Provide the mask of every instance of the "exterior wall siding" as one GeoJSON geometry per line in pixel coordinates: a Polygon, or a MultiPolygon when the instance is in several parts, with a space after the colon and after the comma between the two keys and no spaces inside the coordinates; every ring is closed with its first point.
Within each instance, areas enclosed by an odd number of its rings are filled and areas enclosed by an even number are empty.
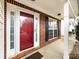
{"type": "Polygon", "coordinates": [[[0,59],[4,59],[4,0],[0,0],[0,59]]]}

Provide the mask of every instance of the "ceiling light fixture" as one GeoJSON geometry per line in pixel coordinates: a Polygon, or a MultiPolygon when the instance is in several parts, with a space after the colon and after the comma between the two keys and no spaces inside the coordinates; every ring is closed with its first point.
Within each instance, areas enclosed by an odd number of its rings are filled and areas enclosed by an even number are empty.
{"type": "Polygon", "coordinates": [[[61,13],[56,14],[59,16],[61,16],[61,13]]]}
{"type": "Polygon", "coordinates": [[[32,0],[30,1],[34,1],[36,0],[32,0]]]}

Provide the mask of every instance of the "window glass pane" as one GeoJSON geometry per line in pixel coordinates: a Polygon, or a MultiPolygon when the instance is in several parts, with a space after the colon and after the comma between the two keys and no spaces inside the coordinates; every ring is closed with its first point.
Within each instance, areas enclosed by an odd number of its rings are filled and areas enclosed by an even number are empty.
{"type": "Polygon", "coordinates": [[[10,37],[11,40],[9,41],[14,42],[14,34],[11,34],[10,37]]]}
{"type": "Polygon", "coordinates": [[[53,30],[49,30],[48,37],[49,39],[53,38],[53,30]]]}
{"type": "Polygon", "coordinates": [[[13,49],[14,47],[14,42],[10,42],[10,49],[13,49]]]}
{"type": "Polygon", "coordinates": [[[49,19],[48,24],[49,28],[48,26],[48,39],[54,38],[53,37],[53,19],[49,19]]]}
{"type": "Polygon", "coordinates": [[[54,23],[54,30],[57,30],[57,21],[52,22],[54,23]]]}
{"type": "Polygon", "coordinates": [[[14,33],[14,27],[10,27],[11,31],[10,29],[10,33],[14,33]]]}
{"type": "Polygon", "coordinates": [[[13,49],[14,47],[14,13],[15,12],[11,11],[10,16],[10,49],[13,49]]]}
{"type": "Polygon", "coordinates": [[[58,35],[58,30],[57,21],[56,20],[52,23],[54,23],[54,37],[57,37],[58,35]]]}
{"type": "Polygon", "coordinates": [[[58,36],[57,31],[58,30],[54,30],[54,37],[57,37],[58,36]]]}

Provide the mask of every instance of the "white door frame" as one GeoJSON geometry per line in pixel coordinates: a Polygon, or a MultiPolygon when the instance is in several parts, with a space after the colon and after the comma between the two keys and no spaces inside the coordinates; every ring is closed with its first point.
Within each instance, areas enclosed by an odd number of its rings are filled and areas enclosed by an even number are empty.
{"type": "MultiPolygon", "coordinates": [[[[7,16],[6,25],[6,55],[7,59],[11,56],[15,54],[15,49],[16,48],[10,49],[10,13],[12,10],[15,14],[16,13],[16,9],[15,11],[16,7],[14,7],[9,4],[7,4],[7,11],[6,18],[7,16]]],[[[14,46],[15,48],[15,43],[14,42],[14,46]]],[[[14,38],[15,39],[15,35],[14,38]]],[[[15,42],[15,40],[13,41],[15,42]]],[[[15,16],[14,15],[14,17],[15,17],[15,16]]],[[[15,20],[14,19],[14,21],[15,21],[15,20]]]]}
{"type": "Polygon", "coordinates": [[[37,47],[39,47],[40,41],[40,37],[39,39],[40,33],[40,22],[39,15],[40,17],[39,13],[34,12],[27,9],[22,8],[11,4],[9,3],[7,3],[7,19],[6,24],[7,22],[6,26],[7,30],[6,28],[6,35],[7,39],[6,37],[7,42],[6,40],[7,49],[6,47],[7,54],[6,52],[7,58],[8,59],[10,57],[19,53],[23,51],[20,51],[20,11],[34,15],[34,48],[37,47]],[[14,23],[14,49],[10,49],[10,13],[11,11],[15,12],[14,23]],[[37,32],[37,36],[36,38],[36,34],[37,32]],[[37,30],[36,28],[37,26],[37,30]],[[37,38],[37,42],[36,40],[37,38]],[[36,21],[36,19],[37,19],[37,20],[36,21]]]}

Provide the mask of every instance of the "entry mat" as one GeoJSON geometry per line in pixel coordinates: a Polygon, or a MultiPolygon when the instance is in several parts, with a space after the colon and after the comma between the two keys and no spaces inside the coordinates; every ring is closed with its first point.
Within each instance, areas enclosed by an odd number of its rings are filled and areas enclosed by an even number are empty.
{"type": "Polygon", "coordinates": [[[41,53],[37,52],[35,53],[30,56],[24,59],[41,59],[43,56],[41,53]]]}

